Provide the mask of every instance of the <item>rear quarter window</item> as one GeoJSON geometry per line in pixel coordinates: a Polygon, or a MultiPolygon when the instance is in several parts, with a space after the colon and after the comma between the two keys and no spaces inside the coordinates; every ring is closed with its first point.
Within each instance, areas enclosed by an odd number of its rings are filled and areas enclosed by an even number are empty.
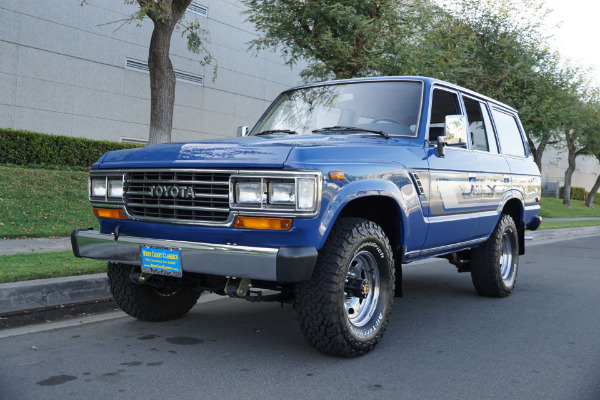
{"type": "Polygon", "coordinates": [[[521,156],[525,156],[525,149],[521,133],[515,116],[493,108],[492,113],[502,153],[508,155],[521,156]]]}

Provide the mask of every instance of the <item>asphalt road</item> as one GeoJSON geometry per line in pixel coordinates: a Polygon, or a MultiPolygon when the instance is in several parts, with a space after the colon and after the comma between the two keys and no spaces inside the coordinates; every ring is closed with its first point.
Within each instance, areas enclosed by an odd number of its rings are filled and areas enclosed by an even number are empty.
{"type": "Polygon", "coordinates": [[[512,295],[505,299],[482,298],[474,293],[469,275],[456,273],[453,266],[444,261],[404,267],[405,297],[396,301],[388,329],[382,341],[372,353],[356,359],[340,359],[321,355],[306,344],[298,328],[295,313],[290,306],[281,307],[277,304],[252,304],[239,300],[227,299],[199,304],[184,319],[163,323],[144,323],[117,313],[107,314],[96,322],[60,328],[52,323],[46,324],[43,332],[0,338],[0,399],[211,399],[215,398],[234,399],[353,399],[366,398],[389,399],[600,399],[600,236],[531,247],[521,259],[517,287],[512,295]]]}

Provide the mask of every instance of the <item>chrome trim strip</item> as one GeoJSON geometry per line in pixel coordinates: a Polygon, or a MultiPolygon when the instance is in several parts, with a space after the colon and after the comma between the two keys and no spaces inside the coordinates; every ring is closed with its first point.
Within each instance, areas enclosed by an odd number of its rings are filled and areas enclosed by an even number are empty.
{"type": "MultiPolygon", "coordinates": [[[[229,195],[227,194],[213,194],[215,195],[207,194],[195,193],[193,198],[216,198],[229,199],[229,195]]],[[[127,191],[128,196],[129,195],[149,195],[149,193],[147,192],[133,191],[127,191]]]]}
{"type": "Polygon", "coordinates": [[[455,249],[469,247],[475,244],[479,244],[485,242],[487,239],[487,237],[483,237],[459,243],[428,249],[412,251],[405,254],[406,259],[412,259],[417,258],[431,254],[438,253],[445,253],[450,252],[455,249]]]}
{"type": "Polygon", "coordinates": [[[220,222],[204,221],[199,221],[176,219],[167,218],[147,217],[142,218],[134,216],[128,213],[124,206],[121,204],[115,204],[92,202],[90,206],[101,208],[117,208],[122,210],[128,220],[144,222],[155,222],[162,223],[167,222],[176,224],[200,226],[219,227],[232,227],[238,214],[237,212],[231,212],[226,220],[220,222]]]}
{"type": "Polygon", "coordinates": [[[540,210],[541,208],[540,204],[538,203],[539,204],[529,205],[525,205],[524,208],[525,211],[540,210]]]}
{"type": "Polygon", "coordinates": [[[229,185],[229,181],[204,181],[200,180],[196,181],[186,180],[177,180],[167,179],[163,180],[159,179],[150,179],[146,180],[140,179],[129,179],[128,182],[131,183],[150,183],[167,184],[171,183],[176,184],[187,184],[210,185],[229,185]]]}
{"type": "Polygon", "coordinates": [[[176,172],[189,173],[202,171],[208,173],[235,173],[239,170],[237,168],[233,169],[215,169],[193,168],[133,168],[131,169],[107,169],[91,170],[89,175],[101,175],[122,174],[130,172],[176,172]]]}
{"type": "Polygon", "coordinates": [[[230,211],[229,208],[206,207],[200,206],[168,205],[157,204],[139,203],[135,203],[129,202],[131,203],[126,204],[131,207],[143,207],[157,209],[165,209],[182,210],[195,211],[193,210],[202,211],[209,211],[228,212],[230,211]]]}
{"type": "Polygon", "coordinates": [[[467,212],[460,214],[454,214],[447,216],[426,217],[426,222],[431,223],[437,223],[442,222],[455,221],[469,219],[474,219],[478,218],[495,216],[499,215],[499,211],[490,211],[471,213],[467,212]]]}

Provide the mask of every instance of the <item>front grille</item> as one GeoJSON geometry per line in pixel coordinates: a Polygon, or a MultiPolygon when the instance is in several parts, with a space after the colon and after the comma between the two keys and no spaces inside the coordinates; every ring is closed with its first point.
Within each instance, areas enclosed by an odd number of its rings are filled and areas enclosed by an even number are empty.
{"type": "Polygon", "coordinates": [[[149,170],[128,172],[125,177],[125,191],[124,198],[126,210],[131,216],[141,219],[187,223],[223,223],[227,221],[230,215],[229,202],[229,179],[232,173],[223,171],[193,170],[149,170]]]}

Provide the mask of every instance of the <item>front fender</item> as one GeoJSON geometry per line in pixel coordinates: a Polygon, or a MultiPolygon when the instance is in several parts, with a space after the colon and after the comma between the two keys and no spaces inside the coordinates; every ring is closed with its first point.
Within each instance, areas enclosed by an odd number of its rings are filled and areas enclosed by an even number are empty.
{"type": "MultiPolygon", "coordinates": [[[[391,172],[387,171],[375,176],[371,175],[365,179],[359,179],[346,183],[341,187],[332,182],[326,182],[323,189],[323,196],[331,199],[322,211],[322,216],[319,227],[320,242],[318,248],[322,247],[339,215],[347,205],[358,199],[369,197],[384,197],[392,199],[398,208],[400,232],[400,245],[410,250],[422,247],[426,234],[426,227],[420,201],[412,181],[405,170],[391,172]]],[[[397,213],[389,213],[394,216],[397,213]]]]}

